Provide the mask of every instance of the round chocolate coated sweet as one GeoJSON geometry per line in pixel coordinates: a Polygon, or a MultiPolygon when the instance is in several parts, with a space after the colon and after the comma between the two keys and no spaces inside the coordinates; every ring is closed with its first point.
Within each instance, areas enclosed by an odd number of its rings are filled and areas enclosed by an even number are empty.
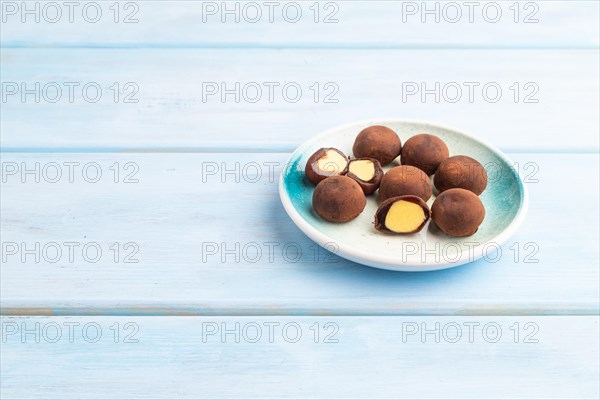
{"type": "Polygon", "coordinates": [[[393,197],[408,195],[418,196],[425,202],[431,197],[432,193],[431,183],[429,178],[421,169],[411,166],[403,165],[390,169],[383,177],[379,189],[379,197],[382,202],[393,197]]]}
{"type": "Polygon", "coordinates": [[[436,136],[428,134],[418,134],[408,139],[404,144],[401,151],[401,164],[414,166],[422,170],[428,175],[433,175],[441,162],[449,157],[449,152],[448,148],[444,142],[436,136]]]}
{"type": "Polygon", "coordinates": [[[400,155],[401,149],[401,142],[397,134],[390,128],[383,126],[376,125],[365,128],[361,131],[356,138],[353,147],[353,153],[356,158],[372,158],[377,159],[383,165],[387,165],[400,155]]]}
{"type": "Polygon", "coordinates": [[[351,178],[344,176],[333,176],[325,179],[318,183],[313,194],[312,202],[314,211],[322,218],[331,222],[347,222],[357,217],[364,209],[366,205],[366,198],[360,185],[351,178]]]}
{"type": "Polygon", "coordinates": [[[348,159],[340,150],[333,148],[321,148],[314,153],[307,161],[305,169],[305,175],[312,183],[317,184],[324,179],[330,176],[345,175],[348,163],[348,159]]]}
{"type": "Polygon", "coordinates": [[[470,157],[460,155],[447,158],[441,162],[434,176],[434,184],[440,193],[452,188],[460,188],[469,190],[479,196],[485,189],[487,185],[487,174],[485,168],[476,160],[470,157]]]}
{"type": "Polygon", "coordinates": [[[385,233],[398,234],[407,234],[420,232],[430,218],[430,210],[426,203],[418,196],[407,195],[391,198],[383,202],[376,211],[374,223],[375,229],[385,233]]]}
{"type": "Polygon", "coordinates": [[[485,216],[485,209],[479,197],[469,190],[458,188],[453,188],[445,191],[437,196],[431,208],[431,218],[441,231],[449,235],[458,237],[471,236],[477,231],[485,216]]]}
{"type": "Polygon", "coordinates": [[[384,174],[383,170],[380,164],[376,159],[366,158],[362,158],[358,159],[349,160],[346,175],[347,176],[355,180],[361,187],[366,195],[369,195],[375,192],[379,187],[382,178],[384,174]]]}

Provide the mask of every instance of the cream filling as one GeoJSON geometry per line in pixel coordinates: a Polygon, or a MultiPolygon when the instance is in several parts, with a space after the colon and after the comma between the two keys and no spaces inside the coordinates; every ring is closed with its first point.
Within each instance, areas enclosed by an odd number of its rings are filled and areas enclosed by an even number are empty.
{"type": "Polygon", "coordinates": [[[323,156],[318,160],[317,165],[319,170],[332,174],[338,174],[344,170],[347,165],[347,159],[335,150],[327,150],[324,156],[323,156]]]}
{"type": "Polygon", "coordinates": [[[357,160],[355,161],[351,161],[349,165],[349,171],[363,181],[368,182],[374,178],[375,172],[375,167],[372,161],[368,160],[357,160]]]}
{"type": "Polygon", "coordinates": [[[405,233],[414,231],[422,224],[425,219],[425,214],[422,207],[415,203],[403,200],[399,200],[392,204],[385,218],[385,226],[391,231],[399,233],[405,233]]]}

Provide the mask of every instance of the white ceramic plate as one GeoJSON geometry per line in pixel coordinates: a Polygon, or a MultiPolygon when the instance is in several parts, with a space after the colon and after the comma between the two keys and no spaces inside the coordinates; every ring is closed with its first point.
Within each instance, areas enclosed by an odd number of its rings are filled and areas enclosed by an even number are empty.
{"type": "MultiPolygon", "coordinates": [[[[295,224],[309,237],[324,248],[342,257],[368,266],[399,271],[427,271],[448,268],[467,263],[491,254],[517,230],[525,217],[528,205],[527,191],[511,160],[499,150],[477,138],[454,129],[426,122],[386,119],[355,122],[330,129],[308,140],[293,153],[281,174],[279,189],[281,200],[286,211],[295,224]],[[373,222],[378,203],[377,193],[367,197],[367,205],[361,215],[352,221],[343,224],[331,223],[323,220],[312,210],[312,196],[315,186],[304,177],[304,170],[307,159],[320,147],[335,147],[351,157],[354,139],[362,129],[372,125],[384,125],[396,131],[403,143],[410,137],[419,133],[428,133],[440,137],[448,146],[451,155],[467,155],[476,159],[485,166],[488,173],[488,186],[480,197],[486,209],[486,216],[478,231],[472,237],[458,238],[445,235],[430,221],[419,233],[407,235],[388,235],[375,230],[373,222]]],[[[400,165],[398,158],[384,170],[400,165]]],[[[434,196],[427,202],[430,207],[437,193],[434,187],[434,196]]]]}

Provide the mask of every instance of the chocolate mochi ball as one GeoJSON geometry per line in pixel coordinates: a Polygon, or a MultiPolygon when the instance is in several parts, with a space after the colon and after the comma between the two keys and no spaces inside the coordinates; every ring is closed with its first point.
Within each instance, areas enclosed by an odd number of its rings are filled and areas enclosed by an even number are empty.
{"type": "Polygon", "coordinates": [[[353,153],[356,158],[372,158],[376,159],[384,166],[390,163],[401,154],[401,142],[397,134],[390,128],[383,126],[376,125],[365,128],[361,131],[356,138],[353,147],[353,153]]]}
{"type": "Polygon", "coordinates": [[[347,222],[357,217],[364,209],[366,205],[366,198],[362,189],[358,183],[351,178],[344,176],[333,176],[323,180],[317,185],[313,194],[312,202],[313,208],[320,217],[331,222],[347,222]]]}
{"type": "Polygon", "coordinates": [[[443,232],[449,235],[458,237],[471,236],[476,232],[483,221],[485,217],[485,209],[479,197],[472,192],[468,190],[460,188],[453,188],[445,191],[437,196],[431,208],[431,218],[437,227],[443,232]]]}
{"type": "Polygon", "coordinates": [[[428,175],[433,175],[436,171],[440,163],[449,157],[449,151],[447,146],[441,139],[436,136],[428,134],[418,134],[408,139],[404,144],[401,151],[401,164],[414,166],[422,170],[428,175]]]}
{"type": "Polygon", "coordinates": [[[460,155],[447,158],[441,162],[434,176],[434,185],[440,193],[452,188],[460,188],[468,190],[479,196],[487,186],[487,173],[483,165],[476,160],[467,156],[460,155]]]}
{"type": "Polygon", "coordinates": [[[429,177],[421,170],[413,166],[403,165],[390,169],[383,177],[379,189],[379,197],[382,202],[390,198],[407,195],[419,196],[425,203],[432,195],[432,189],[429,177]]]}
{"type": "Polygon", "coordinates": [[[305,175],[312,183],[316,184],[328,177],[345,174],[347,169],[348,159],[340,150],[333,148],[321,148],[314,153],[307,161],[305,169],[305,175]]]}
{"type": "Polygon", "coordinates": [[[391,198],[383,202],[376,211],[374,224],[376,229],[384,233],[399,234],[407,234],[419,232],[425,225],[430,217],[430,211],[428,206],[420,197],[414,196],[400,196],[391,198]]]}
{"type": "Polygon", "coordinates": [[[366,195],[370,195],[379,188],[381,180],[384,174],[383,170],[380,164],[376,159],[366,158],[362,158],[358,159],[349,160],[346,175],[347,176],[355,180],[361,187],[366,195]]]}

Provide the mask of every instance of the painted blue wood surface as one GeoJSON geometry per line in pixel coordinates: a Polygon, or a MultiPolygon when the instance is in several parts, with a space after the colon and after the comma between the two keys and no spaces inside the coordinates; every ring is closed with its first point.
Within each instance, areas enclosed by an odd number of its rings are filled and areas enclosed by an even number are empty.
{"type": "Polygon", "coordinates": [[[32,22],[36,15],[22,15],[22,6],[6,14],[1,44],[8,47],[115,47],[136,48],[209,47],[236,48],[248,47],[285,48],[465,48],[581,48],[596,49],[599,43],[598,1],[517,1],[481,2],[470,5],[464,2],[434,2],[368,1],[364,0],[276,2],[271,11],[265,2],[238,1],[225,5],[219,1],[145,1],[122,2],[117,14],[112,1],[102,1],[88,11],[89,19],[84,18],[82,6],[73,13],[72,21],[68,20],[67,7],[61,7],[62,18],[56,18],[52,8],[46,12],[40,7],[39,23],[21,23],[22,19],[32,22]],[[97,19],[95,14],[97,8],[102,13],[97,19]],[[232,12],[225,14],[226,8],[232,12]]]}
{"type": "Polygon", "coordinates": [[[29,94],[23,103],[22,92],[7,97],[3,109],[1,145],[6,149],[53,149],[59,151],[82,148],[87,151],[133,149],[185,151],[292,151],[305,140],[328,128],[355,120],[378,118],[399,118],[427,120],[458,128],[488,140],[505,151],[597,151],[600,126],[598,115],[599,67],[597,52],[590,50],[363,50],[194,49],[7,49],[2,51],[2,81],[23,82],[32,89],[37,81],[42,87],[50,82],[80,82],[71,103],[65,86],[59,101],[52,103],[41,98],[39,103],[29,94]],[[203,97],[203,85],[208,83],[224,84],[231,90],[239,82],[239,100],[229,94],[223,102],[220,94],[203,97]],[[96,103],[83,100],[82,87],[90,82],[101,86],[102,94],[96,103]],[[285,99],[281,90],[286,83],[297,84],[303,92],[296,103],[285,99]],[[242,95],[242,88],[254,82],[262,87],[260,100],[255,103],[243,99],[252,99],[255,94],[242,95]],[[121,90],[127,82],[136,83],[138,91],[131,100],[138,103],[123,103],[125,94],[132,94],[133,90],[121,90]],[[486,84],[501,89],[497,103],[492,87],[487,101],[482,91],[486,84]],[[271,103],[265,82],[278,82],[279,86],[271,103]],[[119,82],[121,96],[116,103],[110,87],[119,82]],[[476,82],[472,103],[465,82],[476,82]],[[408,95],[407,84],[419,86],[418,94],[408,95]],[[421,97],[426,90],[435,90],[437,84],[438,98],[431,94],[421,97]],[[460,100],[453,102],[457,95],[452,88],[456,84],[460,89],[460,100]],[[315,103],[314,83],[319,85],[319,100],[315,103]],[[516,102],[515,82],[520,87],[516,102]],[[335,85],[325,90],[327,83],[335,85]],[[70,116],[66,127],[65,116],[70,116]]]}
{"type": "Polygon", "coordinates": [[[124,317],[20,318],[2,317],[2,323],[18,331],[7,336],[2,359],[2,393],[6,398],[83,399],[170,399],[255,398],[258,392],[261,398],[411,399],[418,398],[436,399],[561,398],[598,399],[598,317],[345,317],[124,317]],[[39,344],[32,332],[23,339],[21,329],[35,330],[35,323],[39,323],[39,344]],[[74,327],[70,343],[66,322],[74,327]]]}
{"type": "Polygon", "coordinates": [[[57,263],[49,263],[52,253],[38,262],[30,255],[22,262],[23,251],[8,257],[1,270],[3,312],[25,313],[30,307],[43,314],[188,314],[209,315],[314,314],[318,315],[429,314],[534,314],[597,314],[599,301],[598,236],[598,189],[597,154],[511,154],[527,183],[531,199],[530,211],[521,230],[506,244],[497,262],[492,250],[490,257],[456,269],[424,274],[400,274],[363,267],[322,251],[289,220],[278,199],[277,178],[288,154],[216,154],[3,154],[3,162],[32,167],[33,163],[96,163],[104,173],[99,183],[87,183],[78,173],[71,184],[66,178],[58,183],[22,181],[20,174],[10,176],[1,193],[3,242],[25,243],[29,249],[38,241],[42,247],[50,242],[60,243],[64,254],[57,263]],[[64,242],[98,243],[104,253],[97,263],[84,260],[80,249],[74,262],[69,262],[64,242]],[[109,167],[133,162],[140,171],[134,176],[138,183],[121,183],[114,182],[113,171],[109,167]],[[123,263],[124,250],[116,263],[111,246],[115,243],[137,243],[136,263],[123,263]],[[588,206],[565,205],[565,182],[577,188],[588,206]]]}

